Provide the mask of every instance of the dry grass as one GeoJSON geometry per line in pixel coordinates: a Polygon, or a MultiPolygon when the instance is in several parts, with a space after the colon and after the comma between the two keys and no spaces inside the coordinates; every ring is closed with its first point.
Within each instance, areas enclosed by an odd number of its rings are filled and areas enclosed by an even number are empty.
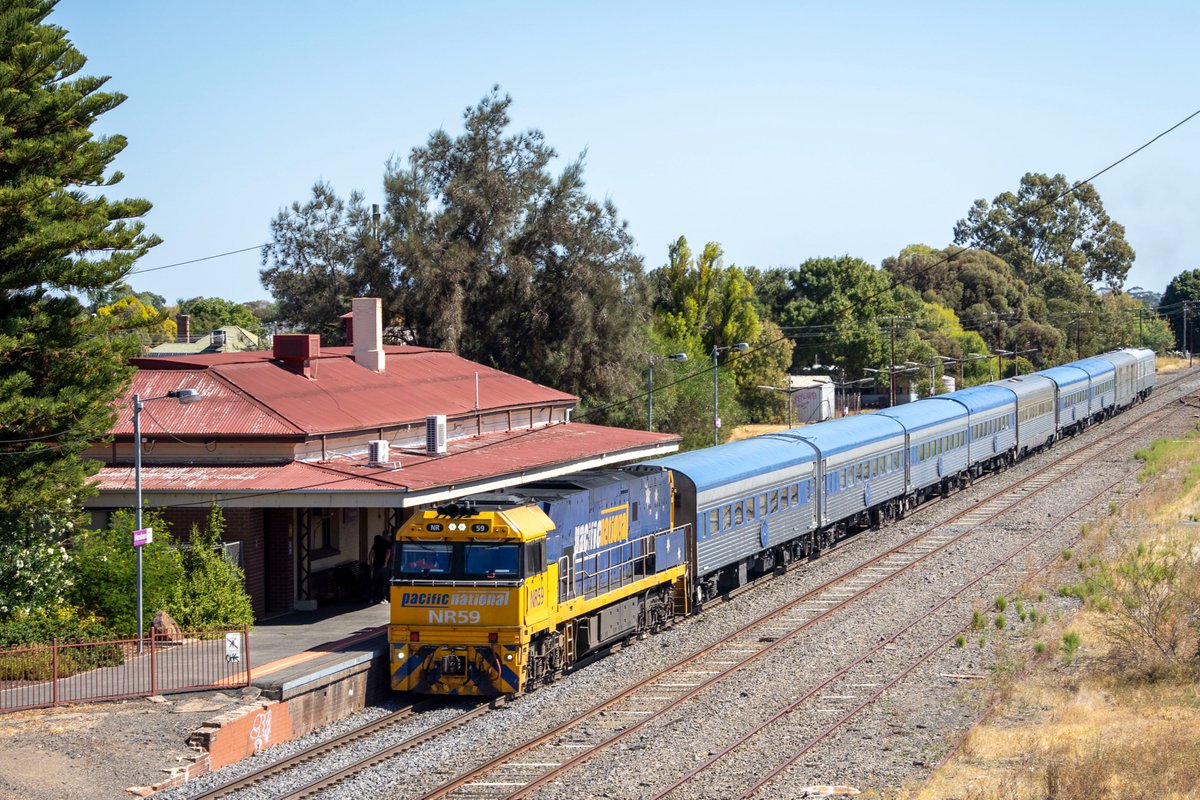
{"type": "Polygon", "coordinates": [[[728,441],[736,441],[754,437],[755,436],[787,430],[787,426],[782,424],[747,424],[736,427],[732,430],[728,441]]]}
{"type": "MultiPolygon", "coordinates": [[[[1168,670],[1148,670],[1113,657],[1113,603],[1093,602],[1040,637],[1051,645],[1068,629],[1079,634],[1082,644],[1072,665],[1064,664],[1060,653],[1030,654],[1028,671],[1019,672],[998,688],[1001,706],[970,734],[958,752],[914,800],[1200,800],[1200,684],[1196,661],[1168,670]]],[[[1139,543],[1151,548],[1169,542],[1200,543],[1200,526],[1190,523],[1200,518],[1200,440],[1189,436],[1150,448],[1143,493],[1121,514],[1088,526],[1070,561],[1059,564],[1042,589],[1048,594],[1063,583],[1079,581],[1094,568],[1078,569],[1081,558],[1087,566],[1094,557],[1114,565],[1139,543]]],[[[1022,588],[1027,596],[1040,590],[1031,583],[1022,588]]]]}

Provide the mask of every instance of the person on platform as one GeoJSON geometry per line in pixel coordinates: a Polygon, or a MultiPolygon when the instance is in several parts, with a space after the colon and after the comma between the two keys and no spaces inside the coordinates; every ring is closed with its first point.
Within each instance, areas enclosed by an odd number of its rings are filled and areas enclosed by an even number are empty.
{"type": "Polygon", "coordinates": [[[371,584],[370,599],[373,604],[388,601],[389,575],[391,556],[391,543],[388,536],[376,534],[370,553],[371,575],[371,584]]]}

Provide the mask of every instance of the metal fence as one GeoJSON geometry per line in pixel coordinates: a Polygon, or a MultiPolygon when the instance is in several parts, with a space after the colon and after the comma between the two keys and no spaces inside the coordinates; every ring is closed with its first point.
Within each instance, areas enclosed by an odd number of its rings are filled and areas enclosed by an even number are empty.
{"type": "Polygon", "coordinates": [[[250,682],[248,627],[237,630],[200,631],[171,636],[157,631],[143,639],[140,654],[137,637],[78,643],[53,643],[0,650],[0,712],[95,701],[120,699],[178,692],[247,686],[250,682]]]}

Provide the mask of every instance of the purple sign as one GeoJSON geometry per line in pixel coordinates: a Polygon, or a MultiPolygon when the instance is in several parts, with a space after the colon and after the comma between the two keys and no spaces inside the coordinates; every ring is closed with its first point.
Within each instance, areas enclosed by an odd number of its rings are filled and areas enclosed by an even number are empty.
{"type": "Polygon", "coordinates": [[[152,543],[153,539],[153,532],[152,528],[134,530],[132,534],[132,543],[133,547],[140,547],[152,543]]]}

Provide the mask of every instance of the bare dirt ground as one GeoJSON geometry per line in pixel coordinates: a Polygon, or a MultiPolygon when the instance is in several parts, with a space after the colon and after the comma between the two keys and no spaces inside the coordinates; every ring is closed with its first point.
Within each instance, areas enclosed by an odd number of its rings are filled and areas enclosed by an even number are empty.
{"type": "Polygon", "coordinates": [[[90,800],[94,798],[129,798],[126,788],[157,783],[167,778],[171,767],[182,765],[193,752],[186,743],[187,736],[204,721],[237,704],[239,698],[215,691],[148,700],[144,699],[18,712],[0,716],[0,798],[18,800],[90,800]]]}

